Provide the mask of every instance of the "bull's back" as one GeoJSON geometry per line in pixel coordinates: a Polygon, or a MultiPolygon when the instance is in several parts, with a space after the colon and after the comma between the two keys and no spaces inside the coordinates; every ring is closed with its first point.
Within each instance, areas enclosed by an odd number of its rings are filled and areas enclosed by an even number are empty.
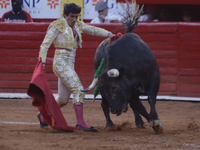
{"type": "Polygon", "coordinates": [[[149,70],[153,70],[153,66],[156,70],[157,68],[157,63],[155,58],[152,52],[145,42],[136,34],[132,33],[127,33],[118,39],[114,42],[110,44],[110,43],[109,39],[104,40],[99,46],[96,51],[94,59],[94,70],[96,71],[102,59],[106,56],[107,69],[111,69],[115,68],[117,69],[121,67],[125,67],[129,70],[140,70],[144,69],[144,71],[149,70]]]}
{"type": "Polygon", "coordinates": [[[128,69],[134,68],[140,66],[140,68],[143,68],[144,66],[148,67],[148,65],[152,65],[152,63],[156,63],[156,60],[152,52],[144,41],[137,35],[133,33],[127,33],[117,40],[111,44],[110,45],[106,52],[107,62],[109,63],[108,67],[110,67],[107,69],[115,68],[119,68],[125,66],[130,68],[128,69]]]}

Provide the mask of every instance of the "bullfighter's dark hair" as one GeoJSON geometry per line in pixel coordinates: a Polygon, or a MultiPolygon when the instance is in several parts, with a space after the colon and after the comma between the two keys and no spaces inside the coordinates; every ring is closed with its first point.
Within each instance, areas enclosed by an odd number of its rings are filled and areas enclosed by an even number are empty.
{"type": "Polygon", "coordinates": [[[81,11],[81,7],[78,6],[74,3],[68,3],[70,4],[65,4],[64,7],[63,15],[64,14],[68,16],[70,13],[80,13],[81,11]]]}

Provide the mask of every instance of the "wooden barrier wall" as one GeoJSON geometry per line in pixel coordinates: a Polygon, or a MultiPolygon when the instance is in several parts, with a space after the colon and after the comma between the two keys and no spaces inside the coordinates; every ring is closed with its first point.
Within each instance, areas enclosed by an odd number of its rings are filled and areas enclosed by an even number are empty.
{"type": "MultiPolygon", "coordinates": [[[[189,96],[200,97],[200,42],[200,23],[184,23],[174,22],[170,23],[152,22],[147,23],[143,22],[138,24],[137,28],[134,30],[147,44],[149,46],[156,57],[158,62],[161,75],[161,83],[159,93],[159,95],[166,95],[189,96]]],[[[49,23],[28,23],[24,24],[14,23],[11,24],[7,23],[0,23],[0,92],[11,92],[22,93],[26,92],[35,66],[38,59],[39,48],[45,35],[49,23]]],[[[97,47],[104,38],[96,37],[84,34],[83,35],[83,49],[77,48],[75,68],[85,88],[90,85],[94,75],[93,66],[93,58],[97,47]]],[[[57,77],[53,74],[52,67],[52,63],[54,52],[54,46],[52,45],[48,51],[46,69],[48,80],[53,93],[57,93],[57,77]]],[[[106,29],[115,33],[120,32],[115,30],[119,24],[98,24],[100,25],[95,25],[106,29]]],[[[123,33],[125,31],[119,31],[123,33]]]]}

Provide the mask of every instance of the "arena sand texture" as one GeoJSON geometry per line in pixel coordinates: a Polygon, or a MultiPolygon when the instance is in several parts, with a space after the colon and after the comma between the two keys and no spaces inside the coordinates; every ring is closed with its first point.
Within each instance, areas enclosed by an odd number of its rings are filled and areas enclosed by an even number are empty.
{"type": "MultiPolygon", "coordinates": [[[[160,119],[164,128],[163,133],[157,135],[152,128],[148,126],[148,122],[144,119],[146,129],[137,129],[134,122],[134,116],[132,110],[130,109],[125,113],[120,116],[112,115],[111,113],[111,118],[117,127],[115,131],[107,131],[105,128],[105,118],[101,106],[101,100],[96,100],[94,104],[91,100],[85,100],[84,111],[84,116],[86,123],[95,127],[100,131],[95,133],[81,131],[71,132],[59,132],[49,127],[48,129],[41,129],[36,116],[38,112],[37,108],[31,105],[31,99],[0,99],[0,150],[69,150],[143,150],[152,150],[150,149],[159,150],[163,149],[178,150],[200,150],[200,102],[190,102],[168,101],[157,101],[156,107],[160,119]]],[[[70,100],[67,106],[65,106],[61,109],[69,125],[75,126],[76,122],[75,114],[73,109],[72,100],[70,100]]],[[[148,112],[149,110],[149,106],[147,101],[142,101],[148,112]]]]}

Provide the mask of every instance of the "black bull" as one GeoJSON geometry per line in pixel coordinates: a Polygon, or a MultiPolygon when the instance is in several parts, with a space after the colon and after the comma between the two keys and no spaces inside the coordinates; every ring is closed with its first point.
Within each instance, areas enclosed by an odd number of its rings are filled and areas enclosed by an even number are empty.
{"type": "Polygon", "coordinates": [[[140,115],[140,114],[146,118],[152,128],[157,132],[161,132],[163,129],[162,125],[158,117],[155,106],[156,102],[156,97],[159,89],[160,83],[160,75],[159,70],[156,59],[152,52],[149,48],[145,43],[137,34],[131,33],[127,33],[112,43],[107,39],[102,42],[97,49],[94,60],[94,67],[95,71],[97,70],[101,60],[105,57],[105,71],[98,76],[98,85],[100,93],[102,97],[102,101],[101,105],[107,121],[106,125],[107,129],[111,128],[114,125],[109,115],[110,111],[114,114],[121,115],[122,112],[126,112],[128,109],[128,103],[133,110],[135,117],[135,122],[137,127],[144,127],[144,123],[140,115]],[[148,113],[139,98],[140,95],[144,95],[148,96],[148,102],[150,105],[150,113],[148,113]]]}

